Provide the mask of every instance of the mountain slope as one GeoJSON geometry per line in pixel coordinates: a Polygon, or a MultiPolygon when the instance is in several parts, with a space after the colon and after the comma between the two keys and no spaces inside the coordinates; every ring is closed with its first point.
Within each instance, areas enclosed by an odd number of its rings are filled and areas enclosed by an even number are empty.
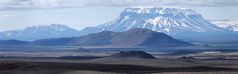
{"type": "MultiPolygon", "coordinates": [[[[75,37],[71,39],[64,41],[69,43],[64,43],[68,45],[79,46],[187,46],[191,45],[191,44],[181,41],[175,39],[163,33],[155,32],[151,30],[145,29],[144,29],[137,28],[122,32],[121,32],[103,31],[103,32],[86,35],[79,37],[75,37]]],[[[40,41],[35,41],[30,44],[34,44],[39,45],[53,43],[58,43],[65,40],[65,38],[61,38],[59,39],[55,39],[53,40],[49,39],[41,40],[42,43],[34,43],[40,41]]]]}
{"type": "MultiPolygon", "coordinates": [[[[149,29],[154,31],[161,32],[165,33],[177,39],[192,40],[199,40],[197,39],[206,40],[210,40],[215,39],[222,40],[215,37],[224,36],[219,34],[223,34],[234,33],[232,32],[227,30],[219,27],[213,24],[206,20],[198,13],[190,9],[174,8],[127,8],[121,13],[119,17],[112,21],[98,26],[96,27],[86,28],[80,32],[82,33],[80,34],[85,34],[99,32],[107,30],[112,31],[120,32],[128,30],[134,28],[142,28],[149,29]],[[210,37],[210,39],[206,39],[206,37],[210,37]],[[211,37],[211,34],[215,34],[213,35],[211,37]]],[[[224,37],[224,39],[230,39],[225,37],[224,37]]]]}
{"type": "Polygon", "coordinates": [[[48,46],[61,46],[62,45],[63,46],[68,44],[73,38],[73,37],[69,38],[58,38],[48,39],[44,39],[36,40],[32,42],[29,44],[27,45],[35,45],[48,46]]]}
{"type": "Polygon", "coordinates": [[[53,38],[70,37],[79,36],[79,31],[76,30],[68,27],[64,25],[53,24],[49,26],[35,26],[24,28],[26,29],[16,30],[10,31],[0,32],[0,38],[3,39],[12,39],[21,40],[30,41],[40,39],[53,38]]]}
{"type": "Polygon", "coordinates": [[[232,31],[238,31],[238,21],[222,20],[211,20],[211,22],[222,28],[232,31]]]}

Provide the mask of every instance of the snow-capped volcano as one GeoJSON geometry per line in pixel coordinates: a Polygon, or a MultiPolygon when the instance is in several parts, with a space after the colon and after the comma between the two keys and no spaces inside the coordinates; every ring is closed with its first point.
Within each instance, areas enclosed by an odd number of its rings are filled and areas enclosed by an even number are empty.
{"type": "Polygon", "coordinates": [[[28,27],[23,29],[15,30],[10,31],[0,32],[0,38],[3,39],[12,39],[23,40],[30,41],[39,39],[52,38],[70,37],[77,36],[79,35],[79,31],[68,27],[68,26],[56,24],[51,24],[53,25],[45,26],[36,26],[28,27]]]}
{"type": "Polygon", "coordinates": [[[219,39],[218,37],[222,38],[227,39],[227,37],[222,37],[225,36],[221,34],[227,34],[225,35],[230,37],[230,35],[231,31],[225,29],[217,26],[217,25],[211,23],[202,17],[202,15],[190,9],[180,8],[169,8],[153,7],[145,8],[141,7],[143,8],[128,8],[123,11],[119,16],[119,17],[112,21],[92,28],[86,28],[80,32],[82,33],[80,34],[86,34],[94,32],[99,32],[104,31],[106,30],[119,32],[128,30],[134,28],[143,28],[152,30],[158,32],[162,32],[174,37],[175,38],[179,39],[192,40],[196,40],[200,39],[205,40],[219,39]],[[209,37],[210,39],[206,38],[209,37]]]}
{"type": "Polygon", "coordinates": [[[159,32],[163,32],[171,35],[172,34],[176,34],[179,32],[188,32],[186,31],[193,32],[198,32],[205,33],[217,31],[222,31],[222,29],[204,19],[200,14],[190,9],[174,8],[127,8],[122,12],[118,18],[111,22],[101,25],[97,27],[100,30],[104,30],[119,31],[123,31],[134,28],[144,28],[159,32]]]}

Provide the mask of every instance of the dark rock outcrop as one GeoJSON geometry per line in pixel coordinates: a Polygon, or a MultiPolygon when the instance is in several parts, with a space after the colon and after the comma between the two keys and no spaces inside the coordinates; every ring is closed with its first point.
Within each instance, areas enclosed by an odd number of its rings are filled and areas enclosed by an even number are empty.
{"type": "Polygon", "coordinates": [[[125,52],[127,51],[121,51],[121,52],[114,54],[108,57],[115,58],[137,58],[150,59],[157,59],[155,57],[150,54],[143,51],[131,51],[125,52]]]}

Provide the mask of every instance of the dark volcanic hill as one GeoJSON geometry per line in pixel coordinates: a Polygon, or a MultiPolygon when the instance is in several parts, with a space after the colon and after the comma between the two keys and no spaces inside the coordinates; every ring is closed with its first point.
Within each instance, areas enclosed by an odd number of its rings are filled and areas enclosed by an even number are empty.
{"type": "Polygon", "coordinates": [[[67,44],[69,45],[88,46],[103,45],[120,46],[186,46],[191,45],[191,44],[178,40],[175,39],[163,33],[157,32],[147,29],[133,28],[135,29],[127,30],[129,31],[119,32],[103,31],[103,32],[91,34],[79,37],[72,39],[72,41],[67,44]]]}
{"type": "Polygon", "coordinates": [[[119,32],[105,31],[97,33],[95,33],[78,37],[67,38],[51,39],[46,39],[33,41],[30,45],[48,45],[59,46],[63,45],[78,46],[188,46],[192,44],[178,40],[175,39],[163,33],[157,32],[147,29],[133,28],[135,29],[127,30],[129,31],[119,32]]]}
{"type": "Polygon", "coordinates": [[[150,59],[157,59],[155,57],[150,54],[147,53],[143,51],[131,51],[125,52],[127,51],[121,51],[121,52],[114,54],[113,54],[110,56],[108,57],[113,58],[137,58],[150,59]]]}
{"type": "Polygon", "coordinates": [[[26,45],[30,43],[31,42],[17,40],[4,40],[0,41],[0,46],[7,45],[26,45]]]}

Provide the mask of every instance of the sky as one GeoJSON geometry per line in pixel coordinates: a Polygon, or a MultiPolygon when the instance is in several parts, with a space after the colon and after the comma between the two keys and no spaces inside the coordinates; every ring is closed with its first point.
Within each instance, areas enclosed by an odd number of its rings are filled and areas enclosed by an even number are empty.
{"type": "Polygon", "coordinates": [[[188,8],[192,9],[201,14],[205,19],[210,20],[229,20],[238,21],[238,0],[0,0],[0,31],[5,31],[19,29],[31,26],[43,25],[58,24],[63,24],[68,26],[72,28],[80,30],[86,27],[91,27],[99,25],[110,21],[116,18],[125,8],[132,7],[142,6],[165,7],[188,8]]]}

